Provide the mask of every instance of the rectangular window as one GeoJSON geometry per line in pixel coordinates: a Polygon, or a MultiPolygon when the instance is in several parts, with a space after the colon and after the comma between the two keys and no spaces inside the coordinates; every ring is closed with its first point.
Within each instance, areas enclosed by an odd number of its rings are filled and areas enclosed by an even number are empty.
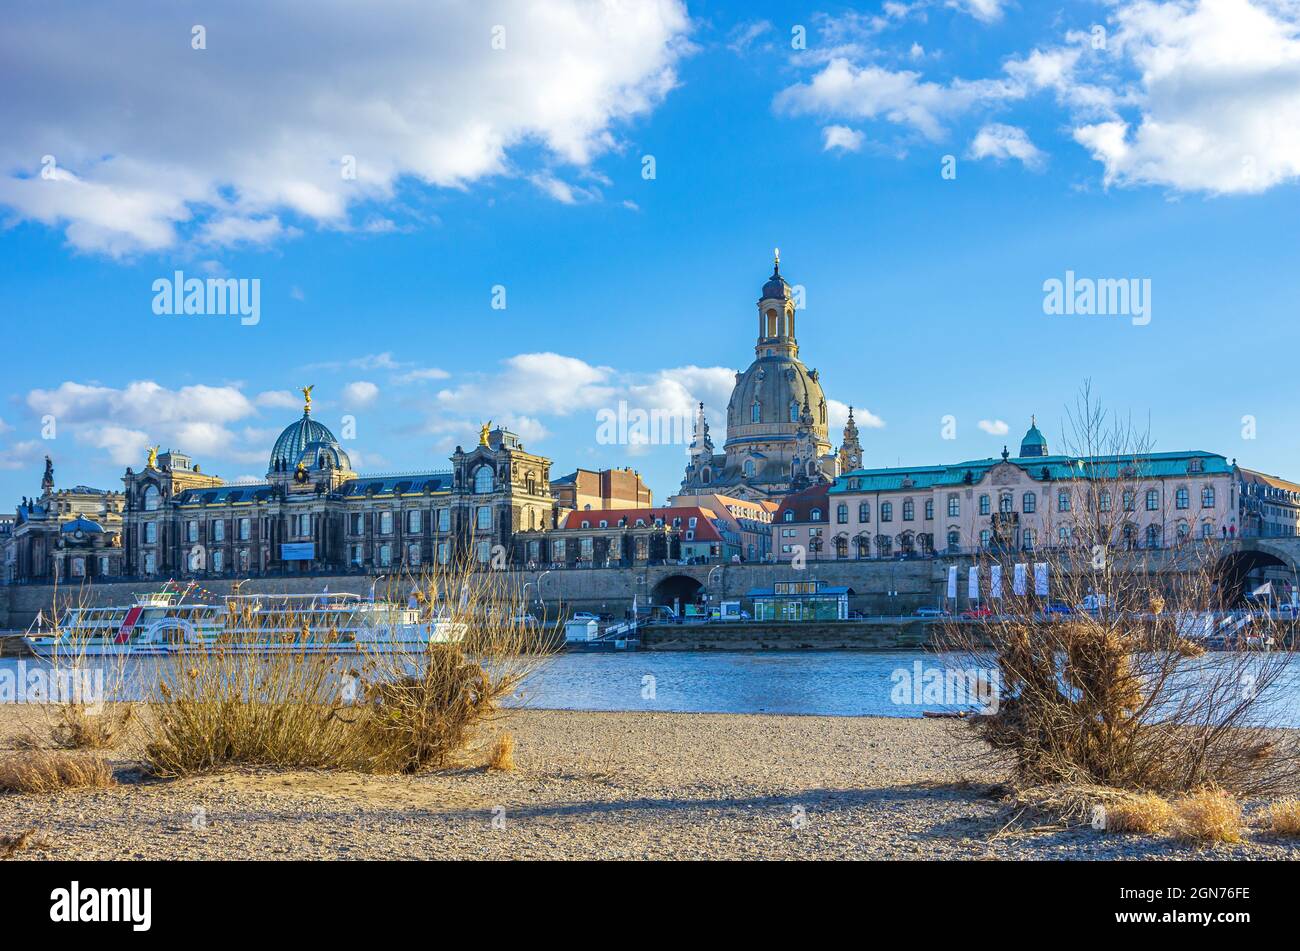
{"type": "Polygon", "coordinates": [[[419,533],[422,529],[422,512],[419,510],[412,510],[407,513],[407,531],[411,533],[419,533]]]}
{"type": "Polygon", "coordinates": [[[1205,486],[1202,490],[1202,508],[1213,508],[1215,505],[1215,489],[1211,486],[1205,486]]]}
{"type": "Polygon", "coordinates": [[[991,507],[990,497],[987,495],[981,495],[978,500],[979,508],[979,514],[982,516],[990,515],[991,507]]]}
{"type": "Polygon", "coordinates": [[[157,541],[157,524],[153,522],[144,523],[144,544],[155,544],[157,541]]]}
{"type": "Polygon", "coordinates": [[[886,502],[881,504],[880,509],[880,522],[892,522],[892,503],[886,502]]]}
{"type": "Polygon", "coordinates": [[[379,533],[383,535],[388,535],[392,534],[393,528],[393,518],[391,510],[379,513],[379,533]]]}
{"type": "Polygon", "coordinates": [[[445,542],[439,542],[437,547],[438,555],[438,562],[441,564],[447,564],[449,560],[449,543],[445,542]]]}
{"type": "Polygon", "coordinates": [[[554,559],[558,562],[563,562],[566,558],[566,540],[561,538],[554,541],[553,546],[553,553],[554,559]]]}
{"type": "Polygon", "coordinates": [[[152,574],[156,573],[156,555],[152,552],[147,552],[144,557],[144,569],[147,574],[152,574]]]}
{"type": "Polygon", "coordinates": [[[251,531],[251,519],[246,517],[238,520],[238,539],[245,541],[250,539],[251,531]]]}
{"type": "Polygon", "coordinates": [[[954,494],[948,497],[947,511],[950,518],[960,516],[960,501],[958,496],[954,494]]]}
{"type": "Polygon", "coordinates": [[[490,530],[492,527],[492,509],[488,506],[480,506],[477,510],[477,517],[476,526],[478,530],[490,530]]]}
{"type": "Polygon", "coordinates": [[[443,532],[450,531],[451,526],[450,521],[450,510],[445,508],[438,511],[438,531],[443,532]]]}
{"type": "Polygon", "coordinates": [[[933,499],[927,499],[924,504],[924,516],[925,520],[934,520],[934,503],[933,499]]]}
{"type": "Polygon", "coordinates": [[[1071,510],[1071,501],[1069,493],[1066,491],[1060,491],[1058,494],[1058,512],[1067,512],[1071,510]]]}
{"type": "Polygon", "coordinates": [[[219,519],[212,522],[213,538],[214,541],[225,541],[225,519],[219,519]]]}
{"type": "Polygon", "coordinates": [[[1146,509],[1149,511],[1155,511],[1159,509],[1160,494],[1158,490],[1152,489],[1147,491],[1146,496],[1146,509]]]}
{"type": "Polygon", "coordinates": [[[353,545],[351,548],[351,563],[358,566],[362,565],[364,558],[363,552],[364,550],[362,545],[353,545]]]}
{"type": "Polygon", "coordinates": [[[1023,494],[1022,502],[1022,506],[1024,513],[1031,514],[1036,511],[1036,494],[1032,492],[1027,492],[1023,494]]]}
{"type": "Polygon", "coordinates": [[[387,544],[381,544],[378,549],[378,559],[380,567],[387,567],[391,565],[391,546],[387,544]]]}
{"type": "Polygon", "coordinates": [[[198,520],[192,520],[187,522],[186,531],[186,540],[190,542],[196,542],[198,539],[198,520]]]}

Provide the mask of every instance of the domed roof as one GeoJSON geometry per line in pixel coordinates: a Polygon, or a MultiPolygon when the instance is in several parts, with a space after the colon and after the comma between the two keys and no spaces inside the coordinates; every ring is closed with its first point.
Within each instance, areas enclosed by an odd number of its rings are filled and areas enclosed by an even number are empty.
{"type": "Polygon", "coordinates": [[[295,466],[306,450],[310,447],[326,446],[337,449],[337,440],[326,426],[312,419],[305,411],[302,417],[284,429],[274,444],[270,458],[269,469],[273,471],[278,467],[291,470],[295,466]]]}
{"type": "Polygon", "coordinates": [[[806,404],[813,418],[815,431],[825,438],[826,428],[822,425],[820,413],[824,398],[823,390],[813,371],[809,371],[800,360],[778,355],[758,358],[738,377],[728,409],[728,442],[735,436],[750,436],[768,434],[793,435],[806,404]],[[754,403],[759,405],[759,421],[754,420],[754,403]]]}
{"type": "Polygon", "coordinates": [[[789,299],[791,295],[790,287],[779,272],[779,258],[774,264],[773,274],[763,286],[761,299],[789,299]]]}
{"type": "Polygon", "coordinates": [[[104,530],[100,524],[84,516],[80,516],[66,523],[61,527],[61,531],[65,533],[74,533],[79,531],[88,534],[102,534],[104,530]]]}
{"type": "Polygon", "coordinates": [[[1023,438],[1019,453],[1020,457],[1035,457],[1048,455],[1048,448],[1046,439],[1036,425],[1036,419],[1031,416],[1031,426],[1023,438]]]}

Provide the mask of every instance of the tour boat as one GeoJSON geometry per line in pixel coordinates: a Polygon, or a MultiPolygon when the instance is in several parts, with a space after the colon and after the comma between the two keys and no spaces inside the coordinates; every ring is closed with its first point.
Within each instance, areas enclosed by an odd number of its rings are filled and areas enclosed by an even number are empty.
{"type": "Polygon", "coordinates": [[[412,652],[423,650],[427,644],[461,640],[466,626],[443,615],[423,618],[417,608],[348,593],[223,595],[217,603],[185,602],[187,591],[164,591],[137,596],[130,606],[71,607],[52,627],[42,629],[40,616],[23,639],[37,656],[164,655],[205,648],[219,648],[236,654],[311,653],[334,654],[412,652]]]}

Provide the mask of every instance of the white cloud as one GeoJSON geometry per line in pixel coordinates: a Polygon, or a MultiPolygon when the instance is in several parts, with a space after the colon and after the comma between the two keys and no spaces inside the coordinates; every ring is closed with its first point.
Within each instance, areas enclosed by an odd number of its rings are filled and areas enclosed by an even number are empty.
{"type": "Polygon", "coordinates": [[[257,30],[238,24],[239,6],[204,11],[208,49],[191,50],[188,27],[145,7],[21,5],[7,11],[0,37],[0,86],[31,93],[0,97],[0,201],[19,218],[62,228],[75,248],[118,255],[164,250],[187,238],[219,244],[271,242],[291,233],[294,217],[328,227],[347,227],[352,205],[391,200],[399,180],[408,177],[437,187],[464,188],[489,175],[529,175],[559,163],[582,169],[617,145],[618,126],[653,109],[676,83],[675,65],[688,50],[689,19],[681,0],[612,0],[594,5],[580,0],[399,3],[363,10],[346,0],[323,0],[314,4],[259,7],[257,30]],[[47,178],[39,174],[41,156],[53,155],[58,171],[47,178]],[[492,24],[505,24],[505,49],[493,49],[492,24]],[[355,159],[355,178],[342,173],[349,156],[355,159]]]}
{"type": "Polygon", "coordinates": [[[1005,0],[948,0],[948,6],[959,9],[982,22],[989,23],[997,21],[1002,17],[1005,0]]]}
{"type": "Polygon", "coordinates": [[[356,381],[348,383],[343,389],[342,394],[343,405],[347,408],[364,408],[374,403],[379,394],[379,387],[371,381],[356,381]]]}
{"type": "Polygon", "coordinates": [[[1000,436],[1008,434],[1009,430],[1008,424],[1000,419],[992,420],[981,419],[977,424],[979,429],[986,433],[993,435],[1000,436]]]}
{"type": "Polygon", "coordinates": [[[739,24],[731,30],[728,39],[727,47],[730,51],[742,55],[749,53],[757,40],[773,30],[771,21],[763,20],[754,22],[739,24]]]}
{"type": "MultiPolygon", "coordinates": [[[[842,433],[843,428],[847,421],[850,407],[845,403],[838,400],[827,398],[828,418],[828,428],[831,441],[838,446],[842,433]]],[[[865,408],[854,406],[852,409],[855,422],[860,429],[873,429],[884,428],[886,424],[884,420],[865,408]]]]}
{"type": "Polygon", "coordinates": [[[905,70],[895,71],[873,64],[858,66],[844,58],[834,58],[806,82],[790,86],[778,93],[772,105],[777,112],[792,115],[834,116],[856,119],[881,119],[913,129],[932,141],[944,138],[946,121],[979,103],[1023,96],[1023,85],[1007,80],[954,80],[946,85],[924,80],[919,72],[905,70]]]}
{"type": "Polygon", "coordinates": [[[274,391],[265,391],[258,394],[254,400],[255,404],[260,407],[279,409],[295,409],[300,405],[301,401],[299,397],[287,390],[278,390],[274,391]]]}
{"type": "Polygon", "coordinates": [[[829,125],[823,128],[823,151],[837,149],[848,152],[855,152],[859,150],[864,139],[863,133],[842,125],[829,125]]]}
{"type": "Polygon", "coordinates": [[[1143,1],[1123,4],[1114,15],[1117,28],[1108,41],[1120,62],[1136,71],[1136,80],[1124,101],[1136,103],[1136,116],[1120,116],[1076,127],[1073,136],[1103,164],[1106,184],[1157,184],[1183,190],[1228,193],[1256,193],[1300,176],[1300,3],[1224,0],[1161,4],[1143,1]]]}
{"type": "Polygon", "coordinates": [[[997,123],[983,125],[972,141],[969,154],[973,159],[992,158],[1000,162],[1009,158],[1017,159],[1028,168],[1037,169],[1044,167],[1045,156],[1030,140],[1026,132],[1018,127],[997,123]]]}

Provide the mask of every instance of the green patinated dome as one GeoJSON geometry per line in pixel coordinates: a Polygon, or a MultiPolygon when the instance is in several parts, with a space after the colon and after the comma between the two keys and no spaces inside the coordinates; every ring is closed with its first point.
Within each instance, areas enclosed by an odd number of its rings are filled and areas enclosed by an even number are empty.
{"type": "Polygon", "coordinates": [[[1036,425],[1036,419],[1031,416],[1031,426],[1025,435],[1022,441],[1019,454],[1020,457],[1039,457],[1048,455],[1048,448],[1046,439],[1036,425]]]}
{"type": "Polygon", "coordinates": [[[312,419],[305,411],[302,417],[284,429],[277,439],[271,453],[269,467],[270,471],[294,469],[299,461],[305,461],[309,468],[315,468],[322,453],[334,467],[349,467],[348,457],[343,451],[332,433],[326,426],[312,419]],[[308,450],[314,451],[308,459],[302,460],[308,450]]]}

